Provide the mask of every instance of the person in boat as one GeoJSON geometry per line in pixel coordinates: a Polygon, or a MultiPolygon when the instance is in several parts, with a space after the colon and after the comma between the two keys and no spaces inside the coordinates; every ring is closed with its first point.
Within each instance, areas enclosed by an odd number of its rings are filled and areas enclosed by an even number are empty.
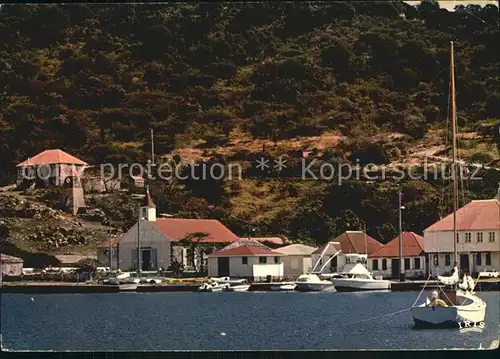
{"type": "Polygon", "coordinates": [[[427,298],[426,303],[427,306],[441,306],[446,307],[447,305],[443,300],[439,298],[438,292],[434,290],[431,294],[431,296],[427,298]]]}

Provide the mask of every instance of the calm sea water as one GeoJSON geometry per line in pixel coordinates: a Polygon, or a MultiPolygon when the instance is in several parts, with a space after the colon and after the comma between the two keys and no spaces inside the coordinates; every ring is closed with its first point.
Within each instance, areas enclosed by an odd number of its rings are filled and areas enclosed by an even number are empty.
{"type": "Polygon", "coordinates": [[[477,294],[488,302],[486,326],[482,333],[460,333],[457,329],[439,330],[415,330],[410,311],[383,317],[379,316],[409,308],[419,293],[253,293],[244,293],[146,293],[42,295],[4,294],[1,299],[1,327],[4,347],[13,350],[82,350],[105,351],[170,350],[263,350],[310,349],[428,349],[488,347],[493,340],[499,338],[500,296],[498,292],[486,292],[477,294]]]}

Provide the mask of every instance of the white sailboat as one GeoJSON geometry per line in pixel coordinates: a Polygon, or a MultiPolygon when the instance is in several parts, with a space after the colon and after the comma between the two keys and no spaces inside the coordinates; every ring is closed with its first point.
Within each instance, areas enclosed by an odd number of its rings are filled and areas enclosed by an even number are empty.
{"type": "MultiPolygon", "coordinates": [[[[481,323],[484,321],[486,309],[486,303],[474,294],[474,282],[470,276],[465,275],[462,284],[457,286],[459,279],[459,270],[457,266],[457,254],[456,241],[453,240],[454,246],[454,258],[455,266],[453,274],[450,277],[440,276],[439,281],[446,286],[451,286],[453,290],[443,290],[439,288],[440,293],[436,291],[423,303],[419,305],[413,305],[411,309],[413,319],[416,327],[460,327],[463,323],[472,324],[481,323]]],[[[451,78],[450,82],[452,117],[453,165],[452,169],[453,185],[453,227],[454,231],[453,239],[456,238],[457,228],[456,218],[457,206],[457,181],[456,176],[457,172],[456,165],[456,116],[455,93],[453,41],[450,44],[450,65],[451,78]]],[[[421,293],[415,302],[419,300],[421,293]]]]}

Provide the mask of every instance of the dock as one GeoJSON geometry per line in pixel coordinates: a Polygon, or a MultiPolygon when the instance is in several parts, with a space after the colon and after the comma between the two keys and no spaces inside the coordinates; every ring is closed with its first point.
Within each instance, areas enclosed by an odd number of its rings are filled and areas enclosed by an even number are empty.
{"type": "MultiPolygon", "coordinates": [[[[152,285],[146,284],[142,285],[138,285],[136,289],[120,290],[119,285],[105,285],[80,283],[30,282],[19,282],[17,283],[4,283],[0,288],[0,293],[25,294],[75,294],[108,293],[133,292],[143,293],[174,292],[197,292],[200,284],[196,283],[186,283],[166,284],[152,285]]],[[[420,291],[425,287],[425,290],[431,290],[439,287],[439,281],[431,281],[417,280],[408,280],[404,282],[392,281],[390,291],[395,292],[420,291]]],[[[491,291],[500,291],[500,278],[482,280],[476,284],[476,292],[491,291]]],[[[271,291],[271,287],[283,284],[282,282],[271,283],[268,282],[264,283],[252,283],[248,291],[251,292],[266,292],[271,291]]]]}
{"type": "MultiPolygon", "coordinates": [[[[426,281],[422,280],[417,280],[413,281],[409,280],[404,282],[391,282],[391,291],[395,292],[412,291],[419,291],[424,288],[429,289],[438,288],[440,282],[436,280],[428,281],[426,286],[426,281]]],[[[475,292],[487,291],[500,291],[500,279],[492,279],[490,280],[483,280],[479,281],[476,285],[475,292]]]]}

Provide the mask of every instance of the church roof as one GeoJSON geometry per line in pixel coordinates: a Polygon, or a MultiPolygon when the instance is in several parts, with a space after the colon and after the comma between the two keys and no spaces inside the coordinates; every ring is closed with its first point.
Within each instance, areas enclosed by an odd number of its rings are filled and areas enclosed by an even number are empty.
{"type": "Polygon", "coordinates": [[[149,188],[146,192],[146,194],[142,201],[141,206],[144,207],[152,208],[156,208],[156,206],[149,192],[149,188]]]}

